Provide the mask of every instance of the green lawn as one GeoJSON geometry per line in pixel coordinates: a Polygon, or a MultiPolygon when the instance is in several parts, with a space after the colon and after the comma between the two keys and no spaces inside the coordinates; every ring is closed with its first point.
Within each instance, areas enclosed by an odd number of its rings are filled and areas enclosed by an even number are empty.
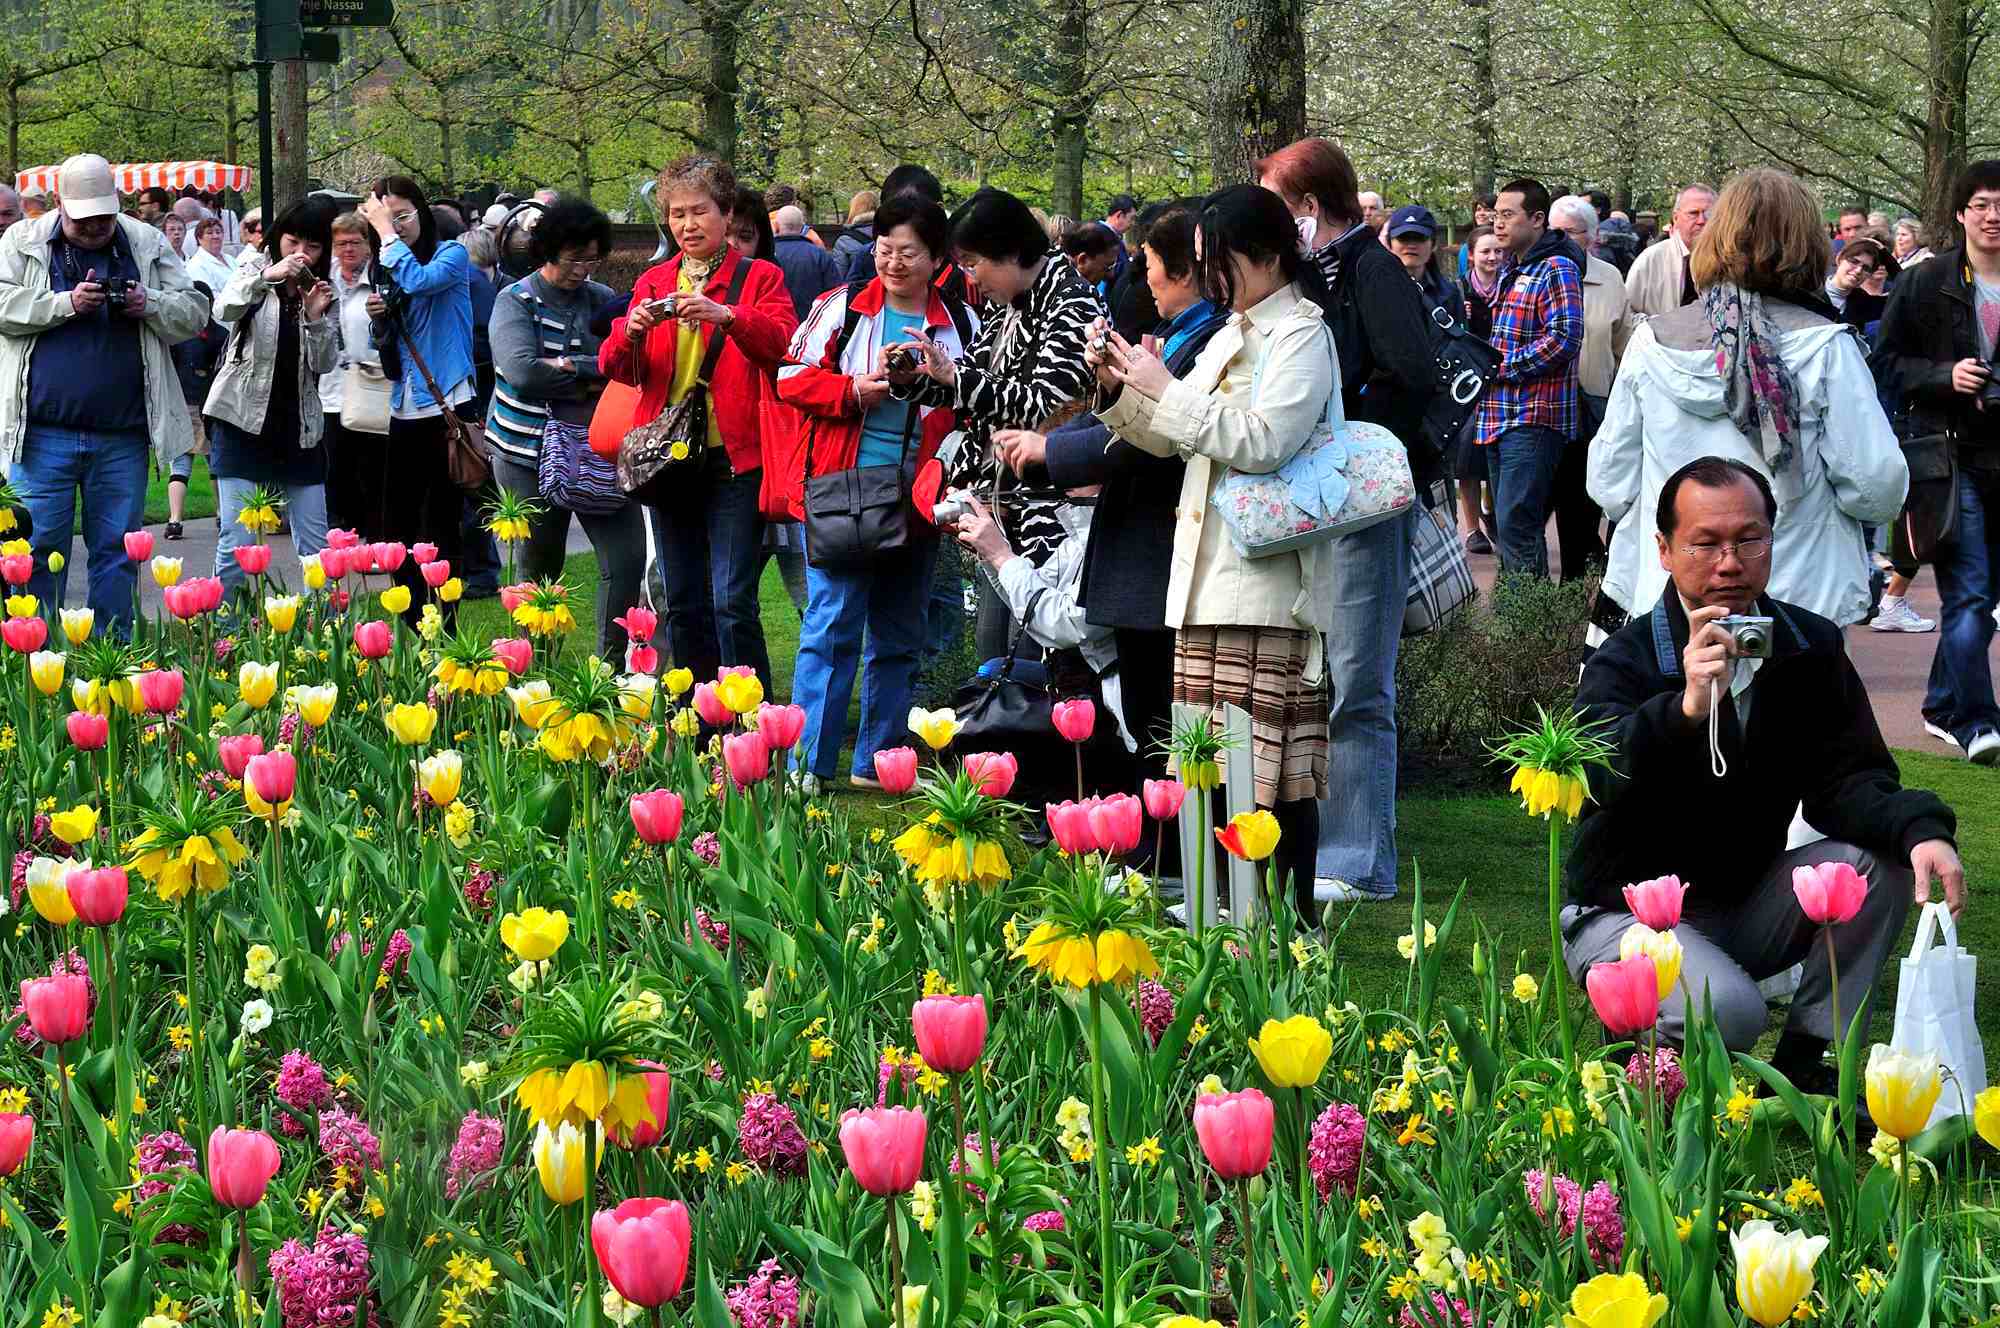
{"type": "MultiPolygon", "coordinates": [[[[183,517],[184,522],[199,518],[213,518],[216,514],[216,503],[213,483],[205,457],[196,456],[192,472],[183,517]]],[[[150,470],[144,517],[145,525],[163,524],[168,518],[167,478],[150,470]]],[[[79,496],[74,529],[82,530],[81,501],[79,496]]]]}

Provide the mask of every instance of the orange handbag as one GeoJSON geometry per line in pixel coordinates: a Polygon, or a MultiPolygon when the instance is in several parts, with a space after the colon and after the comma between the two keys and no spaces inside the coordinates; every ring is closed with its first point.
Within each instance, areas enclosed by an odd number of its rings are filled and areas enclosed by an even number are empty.
{"type": "Polygon", "coordinates": [[[619,454],[624,438],[635,426],[635,418],[641,395],[639,387],[612,380],[607,382],[598,400],[589,425],[589,447],[599,456],[615,461],[619,454]]]}

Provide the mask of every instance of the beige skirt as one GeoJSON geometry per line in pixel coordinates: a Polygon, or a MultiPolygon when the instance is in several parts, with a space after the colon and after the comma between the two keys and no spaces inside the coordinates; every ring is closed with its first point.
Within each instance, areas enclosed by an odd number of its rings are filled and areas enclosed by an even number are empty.
{"type": "Polygon", "coordinates": [[[1173,700],[1208,710],[1219,724],[1221,707],[1232,703],[1249,713],[1255,798],[1260,807],[1270,808],[1281,802],[1324,797],[1327,788],[1328,702],[1323,685],[1304,682],[1312,638],[1307,631],[1276,628],[1212,627],[1181,628],[1176,639],[1173,700]]]}

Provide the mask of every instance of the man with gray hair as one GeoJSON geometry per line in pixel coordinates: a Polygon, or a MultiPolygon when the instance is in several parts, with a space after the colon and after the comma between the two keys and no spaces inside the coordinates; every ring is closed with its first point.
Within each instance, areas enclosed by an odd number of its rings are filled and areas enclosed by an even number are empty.
{"type": "Polygon", "coordinates": [[[774,260],[783,271],[786,289],[802,322],[814,302],[821,294],[842,284],[842,267],[834,255],[814,244],[805,234],[807,221],[804,211],[795,204],[785,204],[771,215],[774,235],[774,260]]]}
{"type": "Polygon", "coordinates": [[[1627,275],[1626,285],[1633,311],[1641,319],[1665,314],[1695,301],[1696,293],[1690,273],[1689,257],[1692,246],[1705,228],[1716,191],[1702,183],[1691,183],[1678,192],[1668,234],[1640,255],[1627,275]]]}
{"type": "Polygon", "coordinates": [[[14,187],[0,184],[0,235],[23,217],[21,196],[14,187]]]}
{"type": "Polygon", "coordinates": [[[1550,226],[1567,234],[1588,257],[1582,280],[1584,307],[1584,339],[1577,359],[1579,394],[1578,430],[1559,463],[1553,496],[1561,558],[1561,579],[1566,582],[1581,578],[1606,559],[1606,548],[1601,534],[1602,512],[1590,498],[1586,486],[1588,447],[1603,419],[1612,383],[1634,324],[1625,282],[1615,265],[1598,255],[1598,213],[1588,197],[1573,194],[1556,199],[1550,206],[1550,226]]]}

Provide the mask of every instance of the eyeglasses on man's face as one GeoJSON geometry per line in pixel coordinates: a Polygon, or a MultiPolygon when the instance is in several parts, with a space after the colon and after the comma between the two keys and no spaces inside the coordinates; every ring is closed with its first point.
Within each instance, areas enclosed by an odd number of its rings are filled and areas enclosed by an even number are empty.
{"type": "Polygon", "coordinates": [[[1768,535],[1730,542],[1712,543],[1706,542],[1682,546],[1681,551],[1685,556],[1699,563],[1710,565],[1718,563],[1731,552],[1742,562],[1748,564],[1761,562],[1770,556],[1773,541],[1768,535]]]}

